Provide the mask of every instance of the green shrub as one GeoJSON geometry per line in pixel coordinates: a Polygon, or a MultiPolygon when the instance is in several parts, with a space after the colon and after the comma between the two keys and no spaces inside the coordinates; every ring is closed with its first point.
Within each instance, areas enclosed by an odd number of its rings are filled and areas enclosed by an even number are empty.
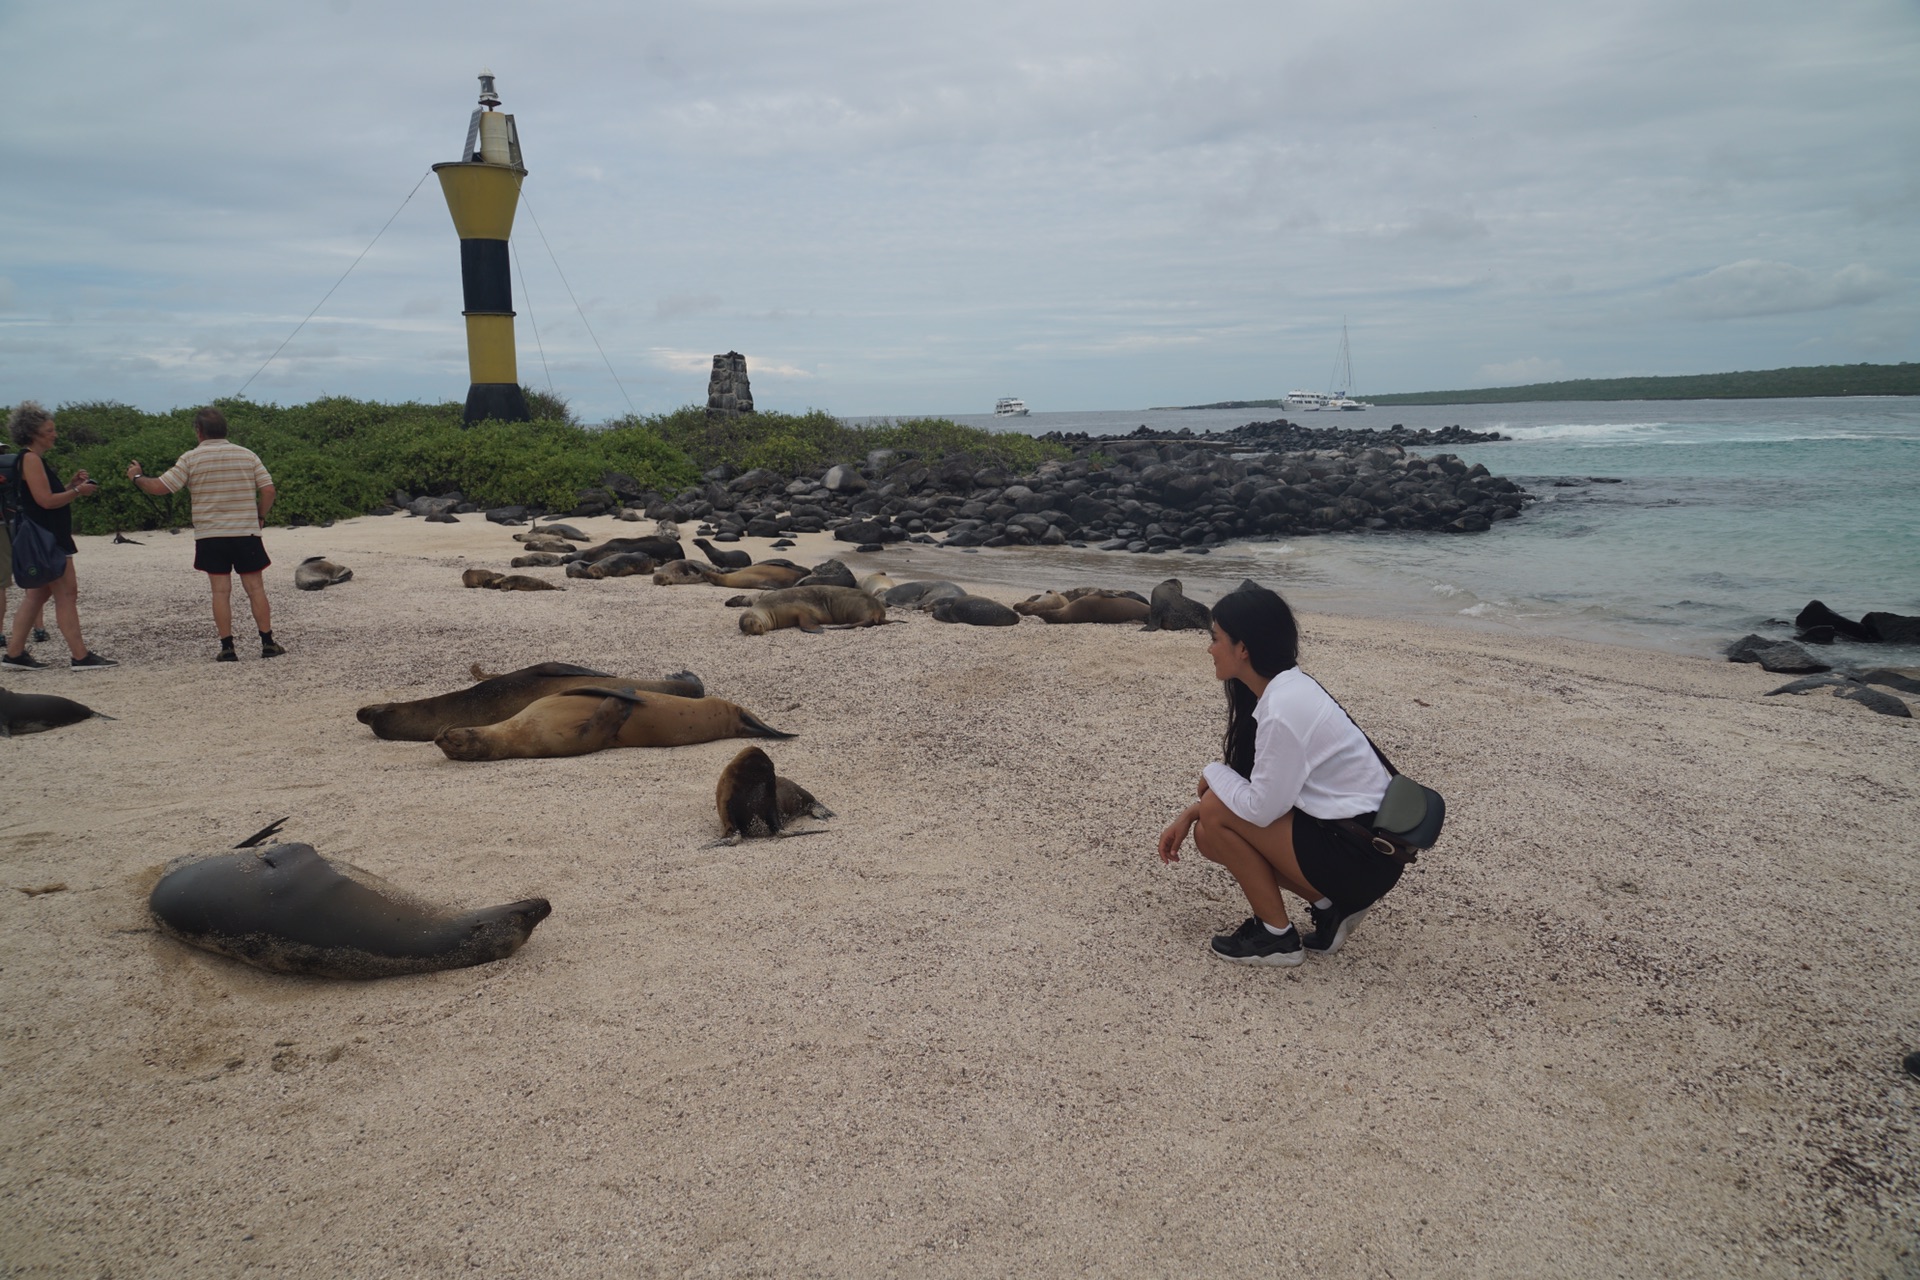
{"type": "Polygon", "coordinates": [[[1071,451],[1022,434],[994,432],[935,418],[886,420],[856,427],[817,409],[798,415],[773,412],[710,417],[702,407],[690,406],[672,413],[645,418],[630,416],[618,421],[623,425],[646,428],[681,451],[703,469],[726,463],[743,470],[761,466],[788,474],[840,462],[861,462],[875,448],[911,449],[930,461],[956,455],[1025,472],[1047,459],[1068,457],[1071,451]]]}

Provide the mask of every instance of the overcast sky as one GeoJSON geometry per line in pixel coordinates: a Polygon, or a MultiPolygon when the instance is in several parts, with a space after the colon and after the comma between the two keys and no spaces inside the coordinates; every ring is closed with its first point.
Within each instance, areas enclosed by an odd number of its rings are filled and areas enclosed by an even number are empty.
{"type": "Polygon", "coordinates": [[[986,413],[997,395],[1021,395],[1038,411],[1136,408],[1327,389],[1344,319],[1359,393],[1920,358],[1920,7],[1910,0],[1578,0],[973,1],[964,5],[835,0],[547,4],[0,0],[0,40],[14,69],[0,90],[0,402],[112,399],[160,410],[236,393],[290,405],[327,393],[379,399],[463,399],[467,383],[456,234],[428,165],[457,158],[484,66],[517,119],[529,172],[514,240],[521,382],[563,393],[587,419],[702,402],[712,353],[744,351],[760,407],[865,414],[986,413]],[[258,372],[392,216],[391,226],[285,350],[258,372]]]}

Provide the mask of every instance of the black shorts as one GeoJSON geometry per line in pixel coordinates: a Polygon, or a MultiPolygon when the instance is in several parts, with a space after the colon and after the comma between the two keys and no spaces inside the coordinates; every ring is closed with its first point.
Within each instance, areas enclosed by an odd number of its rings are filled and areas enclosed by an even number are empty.
{"type": "MultiPolygon", "coordinates": [[[[1346,912],[1371,905],[1395,886],[1404,868],[1397,859],[1383,854],[1344,829],[1295,809],[1293,814],[1292,835],[1296,860],[1308,883],[1346,912]]],[[[1361,815],[1358,820],[1365,826],[1374,814],[1361,815]]]]}
{"type": "Polygon", "coordinates": [[[197,570],[214,575],[260,573],[271,564],[260,535],[246,536],[212,537],[197,539],[194,566],[197,570]]]}

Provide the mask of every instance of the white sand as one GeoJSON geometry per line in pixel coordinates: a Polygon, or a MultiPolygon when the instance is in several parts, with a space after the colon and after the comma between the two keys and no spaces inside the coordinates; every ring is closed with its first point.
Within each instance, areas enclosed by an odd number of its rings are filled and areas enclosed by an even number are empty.
{"type": "MultiPolygon", "coordinates": [[[[0,1273],[31,1276],[888,1274],[1853,1275],[1915,1271],[1917,1087],[1898,1065],[1920,1043],[1918,726],[1822,696],[1762,698],[1780,680],[1754,668],[1599,646],[1307,616],[1304,659],[1396,758],[1451,801],[1448,834],[1335,956],[1277,973],[1215,963],[1205,942],[1247,914],[1228,876],[1195,855],[1165,870],[1152,845],[1217,747],[1224,708],[1197,635],[1110,627],[964,628],[925,618],[872,630],[742,637],[722,589],[612,579],[534,595],[462,590],[460,568],[507,565],[509,530],[388,518],[269,535],[280,659],[219,666],[188,536],[81,541],[82,608],[90,644],[125,664],[107,673],[0,673],[6,688],[73,695],[118,718],[7,741],[0,900],[0,1273]],[[479,968],[365,984],[285,978],[178,946],[148,926],[143,895],[166,860],[220,850],[282,814],[286,835],[452,906],[548,896],[555,911],[515,958],[479,968]],[[500,670],[547,659],[648,676],[684,666],[797,739],[768,745],[778,765],[838,812],[828,835],[715,849],[714,780],[740,742],[491,764],[452,763],[430,744],[376,741],[354,709],[458,688],[474,660],[500,670]],[[354,568],[355,581],[315,595],[291,589],[293,564],[322,551],[354,568]]],[[[915,560],[964,577],[968,557],[921,548],[915,560]]],[[[1143,592],[1167,570],[1135,559],[1143,592]]]]}

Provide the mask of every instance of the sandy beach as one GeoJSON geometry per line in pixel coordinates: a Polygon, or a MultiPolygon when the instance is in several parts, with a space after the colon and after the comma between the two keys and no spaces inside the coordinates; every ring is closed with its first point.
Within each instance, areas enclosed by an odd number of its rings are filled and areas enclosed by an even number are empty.
{"type": "MultiPolygon", "coordinates": [[[[1218,964],[1206,941],[1248,914],[1229,876],[1194,853],[1167,869],[1152,846],[1217,751],[1225,711],[1199,636],[1118,626],[969,628],[898,610],[902,626],[744,637],[723,588],[564,580],[563,593],[462,590],[462,568],[507,568],[513,531],[468,518],[449,526],[392,516],[268,534],[279,659],[260,661],[237,596],[242,663],[219,665],[189,534],[81,539],[81,610],[90,644],[123,664],[106,672],[0,673],[4,688],[75,696],[114,718],[0,742],[8,773],[0,825],[0,1274],[27,1276],[492,1275],[1915,1275],[1919,1085],[1899,1065],[1920,1043],[1920,727],[1824,696],[1763,698],[1784,679],[1748,666],[1561,640],[1446,630],[1317,611],[1305,615],[1302,659],[1402,766],[1449,798],[1448,832],[1337,954],[1285,972],[1218,964]],[[358,984],[276,976],[181,946],[150,927],[144,895],[171,858],[220,851],[282,815],[284,835],[452,907],[546,896],[554,912],[514,958],[471,969],[358,984]],[[645,677],[683,668],[796,738],[765,744],[778,765],[837,812],[826,835],[715,848],[714,782],[739,741],[551,760],[455,763],[430,744],[375,740],[355,708],[460,688],[473,662],[498,671],[554,659],[645,677]],[[354,581],[316,594],[291,588],[295,563],[323,552],[354,570],[354,581]]],[[[809,537],[792,558],[840,556],[858,573],[906,562],[809,537]]],[[[981,558],[919,546],[911,564],[965,582],[981,558]]],[[[1106,560],[1144,593],[1182,558],[1106,560]]],[[[1032,560],[1031,588],[1075,586],[1056,561],[1032,560]]],[[[575,522],[597,536],[647,530],[603,519],[575,522]]]]}

